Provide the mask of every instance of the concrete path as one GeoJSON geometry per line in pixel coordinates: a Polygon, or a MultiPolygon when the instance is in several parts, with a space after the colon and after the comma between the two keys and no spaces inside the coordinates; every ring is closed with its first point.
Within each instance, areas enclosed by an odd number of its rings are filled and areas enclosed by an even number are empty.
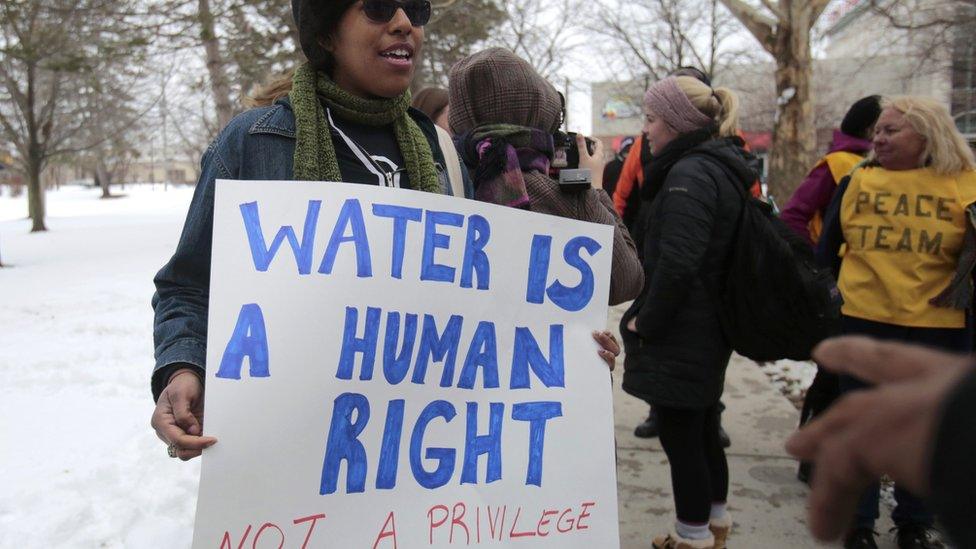
{"type": "MultiPolygon", "coordinates": [[[[736,355],[729,366],[723,402],[727,405],[722,422],[733,442],[727,451],[730,473],[729,508],[735,523],[729,544],[732,549],[793,549],[827,547],[814,541],[807,531],[805,502],[808,488],[796,479],[797,462],[783,450],[783,443],[797,425],[798,411],[771,383],[755,363],[736,355]]],[[[614,376],[615,421],[618,456],[618,491],[621,549],[650,549],[652,537],[667,530],[674,520],[670,475],[667,459],[657,439],[639,439],[633,436],[633,428],[647,416],[648,408],[645,403],[623,392],[621,386],[623,357],[618,362],[619,371],[614,376]]],[[[877,525],[879,548],[895,548],[888,518],[884,517],[877,525]]],[[[611,308],[610,329],[615,331],[623,308],[611,308]]],[[[889,513],[882,505],[882,515],[889,513]]]]}

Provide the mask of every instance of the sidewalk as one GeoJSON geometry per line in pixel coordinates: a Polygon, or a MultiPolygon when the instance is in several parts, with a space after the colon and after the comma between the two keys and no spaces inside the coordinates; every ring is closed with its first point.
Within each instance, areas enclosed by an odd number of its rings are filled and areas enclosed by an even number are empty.
{"type": "MultiPolygon", "coordinates": [[[[723,402],[728,406],[723,416],[723,424],[733,443],[727,451],[730,473],[729,508],[735,522],[728,546],[737,549],[798,549],[828,547],[813,540],[806,527],[806,506],[807,487],[796,479],[796,462],[783,450],[783,443],[797,425],[798,411],[769,382],[757,365],[735,354],[728,368],[723,402]]],[[[652,537],[667,530],[674,520],[670,475],[666,457],[657,439],[639,439],[633,436],[633,428],[647,416],[648,408],[645,403],[623,392],[621,388],[623,359],[621,355],[614,378],[615,426],[618,456],[618,491],[621,549],[650,549],[652,537]]],[[[882,506],[882,518],[877,525],[879,548],[895,548],[887,514],[891,511],[882,506]]],[[[609,326],[615,333],[623,308],[611,308],[609,326]]]]}

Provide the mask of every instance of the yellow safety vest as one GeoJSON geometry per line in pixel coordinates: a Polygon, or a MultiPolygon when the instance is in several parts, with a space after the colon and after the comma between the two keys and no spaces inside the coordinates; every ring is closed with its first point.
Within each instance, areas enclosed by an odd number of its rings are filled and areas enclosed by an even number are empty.
{"type": "Polygon", "coordinates": [[[848,316],[903,326],[934,328],[965,328],[965,311],[933,306],[929,302],[949,285],[955,273],[966,229],[966,207],[976,202],[976,172],[966,172],[951,176],[937,174],[930,168],[899,171],[891,171],[878,167],[862,167],[853,173],[841,204],[840,219],[846,244],[838,284],[844,298],[843,313],[848,316]]]}
{"type": "MultiPolygon", "coordinates": [[[[843,151],[835,151],[826,155],[815,165],[815,169],[827,163],[827,165],[835,184],[839,183],[842,178],[847,175],[853,170],[855,166],[863,160],[863,156],[851,152],[843,151]]],[[[816,211],[808,224],[808,228],[811,239],[815,244],[818,241],[822,232],[823,219],[820,211],[816,211]]]]}

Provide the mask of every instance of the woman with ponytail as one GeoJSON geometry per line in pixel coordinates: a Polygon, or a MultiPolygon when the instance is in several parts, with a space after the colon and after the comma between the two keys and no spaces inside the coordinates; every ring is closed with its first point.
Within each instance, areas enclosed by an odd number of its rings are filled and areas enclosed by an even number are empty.
{"type": "Polygon", "coordinates": [[[186,460],[197,456],[216,440],[201,436],[203,381],[205,359],[215,179],[339,181],[440,193],[471,195],[470,185],[462,165],[452,171],[463,179],[450,181],[437,130],[425,114],[410,108],[410,86],[431,12],[430,0],[292,0],[293,13],[301,46],[308,60],[294,71],[289,81],[281,78],[251,100],[251,105],[261,105],[236,117],[222,130],[203,156],[201,174],[176,253],[156,276],[154,337],[156,362],[150,387],[157,404],[151,422],[157,434],[168,446],[168,455],[186,460]]]}
{"type": "Polygon", "coordinates": [[[715,297],[727,273],[727,261],[735,236],[737,221],[745,202],[735,184],[749,188],[757,177],[731,138],[737,133],[738,99],[730,89],[712,87],[690,76],[676,76],[659,81],[648,90],[644,98],[645,128],[653,159],[641,191],[645,282],[642,292],[622,318],[621,327],[626,353],[623,390],[652,404],[658,415],[659,437],[670,464],[677,519],[671,532],[654,538],[653,546],[658,549],[700,549],[725,548],[732,522],[726,508],[729,478],[726,458],[719,435],[719,403],[731,349],[724,336],[715,310],[719,305],[715,297]]]}

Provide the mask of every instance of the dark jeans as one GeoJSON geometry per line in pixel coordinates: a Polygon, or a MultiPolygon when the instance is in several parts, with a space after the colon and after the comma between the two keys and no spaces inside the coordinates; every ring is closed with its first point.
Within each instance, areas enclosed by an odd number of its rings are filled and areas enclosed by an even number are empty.
{"type": "Polygon", "coordinates": [[[723,502],[727,500],[729,478],[727,461],[719,436],[719,403],[705,409],[679,409],[660,406],[653,407],[658,415],[659,438],[669,460],[677,517],[681,522],[702,524],[708,523],[712,502],[723,502]]]}
{"type": "MultiPolygon", "coordinates": [[[[921,328],[907,327],[881,323],[845,316],[842,320],[843,333],[849,335],[854,334],[865,335],[884,340],[893,340],[927,346],[957,352],[971,352],[973,343],[972,326],[959,329],[921,328]]],[[[897,505],[892,513],[892,518],[896,526],[915,524],[933,526],[933,516],[921,499],[896,486],[894,494],[897,505]]],[[[865,492],[858,505],[855,522],[857,527],[873,528],[875,520],[879,517],[880,486],[876,483],[865,492]]],[[[849,376],[840,376],[840,390],[842,394],[870,387],[867,383],[849,376]]]]}

